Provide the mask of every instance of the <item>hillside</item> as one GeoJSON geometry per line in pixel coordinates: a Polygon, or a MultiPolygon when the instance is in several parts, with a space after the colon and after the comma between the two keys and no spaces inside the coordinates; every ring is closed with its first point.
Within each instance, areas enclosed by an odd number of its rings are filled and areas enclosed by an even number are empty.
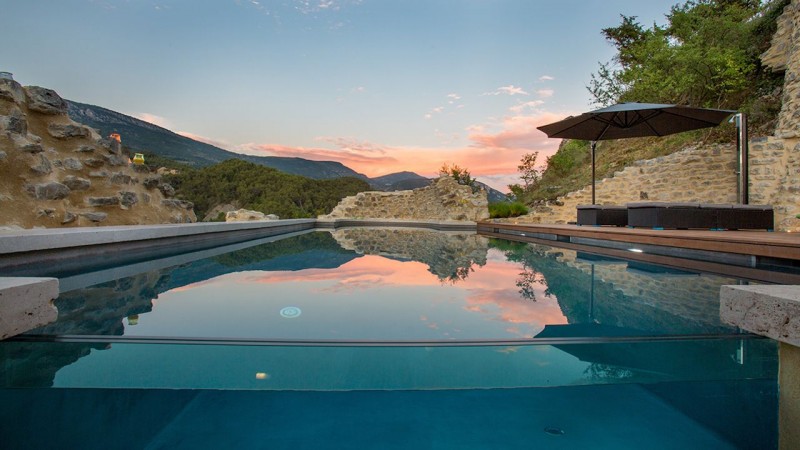
{"type": "Polygon", "coordinates": [[[24,87],[10,79],[0,79],[0,225],[25,228],[42,227],[65,227],[101,225],[127,225],[194,222],[195,218],[191,203],[171,198],[175,190],[157,174],[149,173],[145,167],[131,165],[117,141],[100,137],[91,129],[67,117],[67,104],[53,90],[32,86],[24,87]]]}
{"type": "Polygon", "coordinates": [[[315,161],[297,158],[267,156],[261,157],[231,152],[212,145],[190,139],[158,126],[102,107],[67,100],[68,110],[71,119],[99,130],[102,136],[107,136],[111,133],[119,133],[122,137],[123,145],[134,151],[153,153],[193,167],[201,168],[227,160],[236,158],[273,168],[287,173],[317,179],[328,179],[342,177],[353,177],[367,179],[364,175],[358,173],[338,162],[330,161],[315,161]]]}
{"type": "MultiPolygon", "coordinates": [[[[769,136],[775,130],[782,102],[791,97],[783,91],[784,75],[782,70],[772,70],[761,61],[776,34],[779,19],[789,0],[772,0],[761,2],[689,2],[673,7],[666,16],[668,23],[664,25],[638,23],[636,17],[623,16],[620,25],[603,29],[602,34],[617,51],[615,56],[592,75],[587,87],[597,108],[615,103],[632,102],[675,104],[740,111],[748,115],[750,138],[769,136]]],[[[638,138],[599,142],[597,148],[597,180],[610,177],[635,161],[652,159],[672,154],[686,148],[718,143],[736,143],[736,131],[730,123],[711,129],[658,138],[638,138]]],[[[558,152],[547,160],[547,166],[540,181],[521,199],[530,204],[553,200],[567,193],[580,190],[591,182],[589,142],[564,140],[560,146],[558,152]]]]}
{"type": "Polygon", "coordinates": [[[175,188],[177,196],[193,203],[198,218],[202,219],[213,210],[211,220],[219,219],[218,213],[220,205],[231,205],[228,210],[242,208],[260,211],[266,214],[274,214],[283,219],[294,218],[307,218],[329,213],[343,198],[371,189],[366,181],[353,177],[343,177],[332,179],[318,180],[284,173],[275,169],[238,159],[231,159],[202,169],[186,169],[167,177],[175,188]]]}
{"type": "MultiPolygon", "coordinates": [[[[315,161],[299,158],[265,156],[261,157],[236,153],[182,136],[164,128],[106,108],[72,101],[67,101],[70,118],[99,130],[102,136],[107,136],[111,133],[119,133],[122,137],[124,146],[135,152],[155,155],[190,167],[201,168],[232,159],[239,159],[272,168],[290,174],[316,179],[331,179],[343,177],[354,177],[367,181],[374,190],[389,191],[414,189],[430,185],[431,179],[406,171],[389,174],[371,179],[338,162],[332,161],[315,161]]],[[[481,183],[477,184],[486,189],[492,202],[506,200],[506,195],[481,183]]]]}

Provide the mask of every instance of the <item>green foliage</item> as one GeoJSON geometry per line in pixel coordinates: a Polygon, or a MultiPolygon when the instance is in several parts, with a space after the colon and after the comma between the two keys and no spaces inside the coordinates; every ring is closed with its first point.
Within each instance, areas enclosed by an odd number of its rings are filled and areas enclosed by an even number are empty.
{"type": "Polygon", "coordinates": [[[156,171],[158,168],[165,167],[169,169],[184,170],[189,170],[194,168],[193,166],[173,160],[167,157],[148,151],[142,151],[145,158],[145,165],[152,171],[156,171]]]}
{"type": "Polygon", "coordinates": [[[612,62],[601,65],[587,87],[597,104],[604,105],[627,101],[682,104],[691,106],[736,109],[755,106],[755,99],[764,94],[763,89],[774,88],[781,78],[761,68],[759,55],[764,51],[775,28],[775,21],[787,0],[775,0],[763,3],[756,0],[693,0],[672,7],[665,26],[655,25],[647,29],[636,21],[636,17],[623,16],[620,26],[604,29],[603,34],[618,50],[612,62]]]}
{"type": "Polygon", "coordinates": [[[508,186],[515,199],[519,201],[525,201],[530,191],[536,188],[541,180],[542,174],[536,163],[538,156],[538,152],[534,152],[532,153],[524,154],[518,167],[518,171],[520,172],[520,177],[523,181],[524,185],[513,184],[508,186]]]}
{"type": "Polygon", "coordinates": [[[477,192],[476,180],[472,178],[470,173],[467,168],[462,168],[455,164],[450,165],[446,163],[439,169],[439,175],[442,176],[448,175],[455,179],[459,184],[469,186],[472,188],[473,192],[477,192]]]}
{"type": "Polygon", "coordinates": [[[497,202],[488,204],[491,219],[492,218],[498,218],[517,217],[528,213],[528,208],[523,204],[519,202],[497,202]]]}
{"type": "MultiPolygon", "coordinates": [[[[604,105],[628,101],[685,104],[693,106],[740,110],[749,114],[750,135],[771,134],[781,106],[781,88],[784,76],[760,65],[760,55],[768,49],[777,27],[776,21],[790,0],[692,0],[671,8],[664,26],[654,25],[648,28],[637,22],[636,17],[622,16],[619,26],[603,29],[603,35],[618,51],[612,61],[600,65],[587,87],[597,104],[604,105]]],[[[635,161],[666,155],[692,144],[714,142],[733,142],[735,135],[733,127],[726,123],[718,127],[656,138],[640,138],[598,142],[596,157],[597,180],[608,177],[635,161]]],[[[591,181],[589,142],[564,140],[557,153],[549,158],[541,179],[535,188],[516,198],[528,204],[555,199],[560,196],[587,186],[591,181]]]]}
{"type": "Polygon", "coordinates": [[[330,212],[342,198],[370,189],[368,183],[359,179],[347,177],[323,180],[316,180],[288,174],[260,165],[236,159],[232,159],[201,169],[185,169],[167,179],[176,189],[177,196],[195,204],[195,213],[201,218],[214,206],[225,203],[233,203],[240,207],[277,215],[282,218],[294,218],[313,217],[330,212]]]}
{"type": "Polygon", "coordinates": [[[574,168],[587,161],[590,162],[590,156],[589,141],[569,140],[562,145],[555,154],[547,158],[547,168],[555,175],[561,177],[569,175],[574,168]]]}
{"type": "Polygon", "coordinates": [[[541,177],[541,171],[536,167],[536,163],[538,156],[538,152],[534,152],[532,153],[524,154],[518,169],[521,175],[520,176],[524,183],[524,189],[528,190],[535,186],[539,181],[541,177]]]}

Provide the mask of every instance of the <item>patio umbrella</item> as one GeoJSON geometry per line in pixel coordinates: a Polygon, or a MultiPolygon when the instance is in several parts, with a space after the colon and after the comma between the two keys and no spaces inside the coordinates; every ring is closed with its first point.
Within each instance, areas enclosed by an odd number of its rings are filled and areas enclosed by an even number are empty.
{"type": "Polygon", "coordinates": [[[537,128],[552,138],[578,139],[591,141],[592,166],[592,203],[595,204],[595,159],[596,141],[601,140],[653,136],[661,136],[719,125],[724,120],[737,111],[688,107],[668,104],[632,103],[619,104],[585,113],[537,128]]]}

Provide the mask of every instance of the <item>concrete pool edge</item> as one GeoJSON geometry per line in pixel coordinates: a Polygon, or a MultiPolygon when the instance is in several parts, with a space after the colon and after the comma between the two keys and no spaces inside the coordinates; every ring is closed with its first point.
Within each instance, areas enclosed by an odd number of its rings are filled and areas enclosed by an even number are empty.
{"type": "Polygon", "coordinates": [[[303,229],[333,229],[345,227],[371,226],[386,227],[408,227],[438,230],[477,231],[477,222],[465,221],[417,220],[395,219],[286,219],[282,220],[238,222],[215,222],[180,224],[141,225],[98,227],[30,229],[0,232],[0,256],[18,253],[55,250],[98,245],[104,245],[138,241],[147,241],[160,239],[209,235],[224,233],[292,227],[294,232],[303,229]]]}
{"type": "Polygon", "coordinates": [[[54,278],[31,277],[0,278],[0,340],[4,339],[46,324],[56,320],[58,312],[52,301],[59,295],[59,281],[54,278]]]}
{"type": "Polygon", "coordinates": [[[722,286],[720,290],[720,316],[723,322],[737,326],[752,333],[770,338],[780,343],[779,352],[779,448],[784,449],[800,447],[800,433],[796,426],[800,418],[800,374],[800,286],[774,286],[756,285],[754,286],[722,286]]]}

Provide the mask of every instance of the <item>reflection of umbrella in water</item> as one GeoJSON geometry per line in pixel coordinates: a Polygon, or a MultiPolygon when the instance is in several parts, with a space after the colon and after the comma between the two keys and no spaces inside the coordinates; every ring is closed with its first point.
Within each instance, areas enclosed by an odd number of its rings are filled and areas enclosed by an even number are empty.
{"type": "MultiPolygon", "coordinates": [[[[595,204],[595,159],[596,141],[601,140],[653,136],[661,136],[710,127],[718,125],[736,111],[687,107],[667,104],[622,103],[561,120],[538,128],[552,138],[578,139],[591,141],[592,168],[592,204],[595,204]]],[[[745,174],[745,179],[740,181],[740,191],[744,192],[742,202],[746,204],[746,147],[746,120],[744,115],[738,114],[737,126],[739,126],[740,164],[741,172],[745,174]]]]}

